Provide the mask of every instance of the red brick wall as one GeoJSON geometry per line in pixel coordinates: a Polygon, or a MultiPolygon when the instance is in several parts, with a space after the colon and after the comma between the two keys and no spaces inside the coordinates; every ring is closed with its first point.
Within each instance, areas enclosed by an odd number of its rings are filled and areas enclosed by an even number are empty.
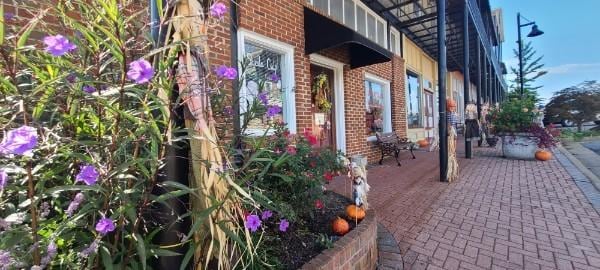
{"type": "MultiPolygon", "coordinates": [[[[239,27],[294,46],[295,86],[297,129],[300,133],[304,128],[312,127],[312,116],[310,111],[311,87],[309,56],[304,53],[305,48],[303,11],[306,1],[300,0],[263,0],[259,1],[241,0],[238,7],[239,15],[239,27]]],[[[405,73],[404,60],[396,56],[393,61],[350,70],[348,48],[341,47],[324,51],[320,54],[346,64],[344,68],[344,85],[346,140],[346,148],[349,155],[358,154],[367,155],[370,162],[378,161],[377,150],[372,143],[368,143],[364,128],[365,122],[365,98],[364,81],[365,71],[391,81],[392,126],[394,131],[398,132],[401,136],[406,136],[405,94],[404,87],[405,73]]],[[[226,17],[223,22],[209,30],[209,44],[211,51],[209,55],[210,66],[231,65],[229,24],[230,18],[226,17]]]]}

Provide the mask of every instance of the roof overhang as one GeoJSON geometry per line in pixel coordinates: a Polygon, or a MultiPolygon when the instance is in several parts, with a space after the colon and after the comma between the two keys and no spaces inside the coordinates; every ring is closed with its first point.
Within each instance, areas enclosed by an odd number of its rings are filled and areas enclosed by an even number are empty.
{"type": "Polygon", "coordinates": [[[379,63],[387,62],[391,60],[393,56],[391,52],[351,29],[333,20],[314,11],[306,7],[304,9],[305,52],[307,54],[316,53],[322,50],[347,46],[350,56],[350,66],[352,69],[379,63]]]}

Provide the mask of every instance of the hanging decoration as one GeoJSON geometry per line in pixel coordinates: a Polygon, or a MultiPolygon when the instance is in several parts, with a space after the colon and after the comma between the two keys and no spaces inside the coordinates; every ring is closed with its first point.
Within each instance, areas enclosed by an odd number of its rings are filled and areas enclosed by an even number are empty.
{"type": "Polygon", "coordinates": [[[327,112],[331,111],[332,105],[329,99],[330,93],[331,91],[330,86],[329,79],[327,75],[323,73],[321,73],[314,78],[312,88],[312,96],[318,109],[322,112],[327,112]]]}

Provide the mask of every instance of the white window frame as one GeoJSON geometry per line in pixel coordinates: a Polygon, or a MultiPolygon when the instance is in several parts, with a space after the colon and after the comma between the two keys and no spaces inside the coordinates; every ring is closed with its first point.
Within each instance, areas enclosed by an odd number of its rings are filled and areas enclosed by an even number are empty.
{"type": "MultiPolygon", "coordinates": [[[[241,71],[241,62],[246,54],[245,47],[246,40],[267,48],[283,55],[281,65],[281,80],[283,95],[282,109],[284,122],[291,133],[297,133],[296,122],[296,112],[294,86],[295,88],[294,65],[294,46],[279,41],[244,29],[238,29],[238,58],[240,62],[237,69],[241,71]]],[[[248,92],[242,81],[239,95],[240,97],[240,112],[245,112],[247,109],[246,103],[241,99],[247,96],[248,92]]],[[[254,136],[264,135],[265,129],[247,129],[247,135],[254,136]]],[[[270,134],[274,131],[270,130],[268,134],[270,134]]],[[[246,78],[241,77],[242,80],[246,78]]]]}
{"type": "MultiPolygon", "coordinates": [[[[384,114],[383,112],[384,119],[383,132],[393,132],[391,117],[392,119],[391,104],[390,81],[375,75],[369,73],[365,73],[363,84],[363,89],[364,87],[364,81],[371,81],[382,85],[382,89],[384,98],[384,114]]],[[[376,141],[376,136],[369,136],[366,141],[371,142],[376,141]]],[[[365,96],[365,109],[367,104],[366,101],[367,100],[366,93],[366,87],[364,90],[365,96]]]]}
{"type": "Polygon", "coordinates": [[[390,48],[389,50],[396,54],[396,55],[401,56],[401,44],[400,46],[402,36],[398,30],[394,28],[391,28],[390,35],[390,39],[392,34],[395,35],[395,44],[394,42],[390,42],[390,48]]]}

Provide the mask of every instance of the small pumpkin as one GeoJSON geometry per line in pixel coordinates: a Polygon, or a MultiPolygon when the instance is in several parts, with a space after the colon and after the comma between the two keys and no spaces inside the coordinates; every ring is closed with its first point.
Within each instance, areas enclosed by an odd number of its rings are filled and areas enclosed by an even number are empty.
{"type": "Polygon", "coordinates": [[[536,150],[535,157],[536,159],[542,161],[546,161],[551,159],[552,158],[552,154],[550,151],[544,150],[538,150],[537,152],[536,150]]]}
{"type": "Polygon", "coordinates": [[[344,235],[349,231],[350,227],[347,221],[339,217],[338,217],[333,221],[332,226],[333,232],[340,236],[344,235]]]}
{"type": "Polygon", "coordinates": [[[418,140],[417,143],[418,144],[420,148],[424,148],[428,146],[429,146],[429,142],[425,139],[420,139],[422,140],[418,140]]]}
{"type": "Polygon", "coordinates": [[[365,216],[366,214],[364,209],[355,205],[351,204],[346,207],[346,213],[348,217],[352,220],[362,220],[365,216]]]}

